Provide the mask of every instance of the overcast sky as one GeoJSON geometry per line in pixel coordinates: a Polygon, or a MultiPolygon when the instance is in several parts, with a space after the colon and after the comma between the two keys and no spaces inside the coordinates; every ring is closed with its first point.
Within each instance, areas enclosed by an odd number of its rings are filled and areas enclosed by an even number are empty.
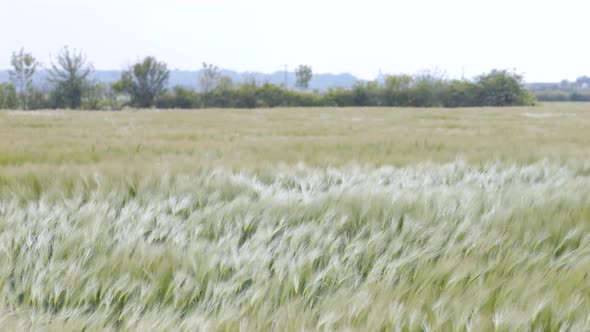
{"type": "Polygon", "coordinates": [[[233,70],[272,72],[283,69],[285,64],[292,68],[299,64],[310,64],[316,72],[348,72],[366,79],[375,78],[380,70],[384,73],[414,73],[420,70],[438,68],[447,72],[450,77],[460,77],[463,70],[468,77],[496,68],[514,68],[525,75],[526,81],[557,81],[590,74],[590,5],[587,0],[409,0],[405,1],[367,0],[357,1],[333,0],[0,0],[0,68],[8,68],[11,52],[23,46],[44,63],[64,45],[83,50],[96,69],[121,69],[142,56],[153,55],[167,62],[171,68],[198,69],[203,61],[233,70]]]}

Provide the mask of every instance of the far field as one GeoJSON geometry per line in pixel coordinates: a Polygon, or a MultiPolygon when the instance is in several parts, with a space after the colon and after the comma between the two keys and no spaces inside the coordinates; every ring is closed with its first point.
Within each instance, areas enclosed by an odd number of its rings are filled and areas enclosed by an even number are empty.
{"type": "Polygon", "coordinates": [[[120,173],[122,168],[130,171],[170,169],[190,171],[202,167],[263,168],[280,163],[292,164],[303,162],[310,166],[341,165],[353,163],[400,166],[423,161],[449,162],[461,159],[478,165],[490,162],[529,163],[547,158],[553,161],[577,161],[590,154],[590,103],[572,103],[520,108],[442,109],[311,108],[236,110],[217,109],[186,111],[174,110],[151,110],[112,112],[59,111],[0,112],[0,170],[5,174],[29,172],[44,172],[110,169],[120,173]]]}
{"type": "Polygon", "coordinates": [[[0,330],[100,331],[104,330],[161,331],[342,331],[585,331],[590,327],[590,104],[579,103],[520,108],[446,109],[360,109],[156,110],[109,112],[64,111],[0,112],[0,330]]]}

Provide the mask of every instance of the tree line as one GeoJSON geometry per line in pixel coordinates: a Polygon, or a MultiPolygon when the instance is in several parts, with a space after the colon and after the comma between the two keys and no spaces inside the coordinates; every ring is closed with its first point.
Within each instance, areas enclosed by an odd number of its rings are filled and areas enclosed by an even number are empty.
{"type": "Polygon", "coordinates": [[[169,87],[170,72],[166,63],[150,56],[139,61],[123,71],[119,80],[111,84],[95,82],[91,78],[94,69],[82,52],[63,47],[49,66],[46,88],[38,88],[33,85],[33,75],[42,66],[32,54],[22,50],[13,53],[11,58],[10,83],[0,84],[0,109],[55,109],[59,108],[101,110],[118,110],[126,107],[141,108],[246,108],[292,106],[387,106],[434,107],[514,106],[535,104],[536,99],[523,85],[523,76],[507,70],[495,70],[472,79],[450,80],[437,73],[425,73],[418,75],[386,75],[375,81],[358,81],[352,89],[336,88],[325,92],[307,91],[314,72],[310,66],[302,65],[296,69],[296,89],[289,89],[284,86],[258,82],[254,79],[246,77],[243,81],[238,83],[223,75],[218,67],[205,63],[199,73],[199,91],[179,86],[169,87]]]}
{"type": "Polygon", "coordinates": [[[544,83],[530,84],[529,90],[532,90],[536,97],[539,101],[554,102],[590,102],[590,77],[586,76],[582,76],[573,81],[563,80],[558,83],[544,83]]]}
{"type": "Polygon", "coordinates": [[[556,90],[549,90],[545,91],[535,91],[534,94],[538,101],[547,102],[590,102],[590,91],[578,91],[568,92],[556,90]]]}

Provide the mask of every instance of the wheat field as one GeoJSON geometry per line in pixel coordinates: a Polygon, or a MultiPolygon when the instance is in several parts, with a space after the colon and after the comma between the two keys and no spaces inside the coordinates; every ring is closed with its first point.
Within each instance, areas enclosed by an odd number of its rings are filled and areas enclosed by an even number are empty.
{"type": "Polygon", "coordinates": [[[345,331],[586,331],[590,325],[590,104],[550,104],[538,107],[495,109],[311,109],[79,112],[68,111],[0,112],[0,326],[2,330],[68,331],[345,331]]]}

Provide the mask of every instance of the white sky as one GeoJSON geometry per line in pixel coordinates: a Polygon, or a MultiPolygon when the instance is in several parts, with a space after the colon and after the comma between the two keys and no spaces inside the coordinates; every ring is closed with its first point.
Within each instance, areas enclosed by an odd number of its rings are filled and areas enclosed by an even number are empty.
{"type": "Polygon", "coordinates": [[[204,61],[232,70],[272,72],[283,69],[286,63],[292,68],[299,64],[310,64],[316,72],[348,72],[366,79],[375,78],[380,69],[385,73],[414,73],[420,70],[438,68],[447,72],[452,77],[460,77],[463,67],[468,78],[494,68],[503,69],[514,68],[525,75],[526,81],[559,81],[590,73],[590,2],[586,0],[406,0],[367,0],[357,1],[335,0],[50,0],[0,0],[0,68],[8,68],[11,52],[23,46],[45,64],[64,45],[83,50],[97,69],[121,69],[140,57],[153,55],[167,62],[171,68],[198,69],[204,61]]]}

